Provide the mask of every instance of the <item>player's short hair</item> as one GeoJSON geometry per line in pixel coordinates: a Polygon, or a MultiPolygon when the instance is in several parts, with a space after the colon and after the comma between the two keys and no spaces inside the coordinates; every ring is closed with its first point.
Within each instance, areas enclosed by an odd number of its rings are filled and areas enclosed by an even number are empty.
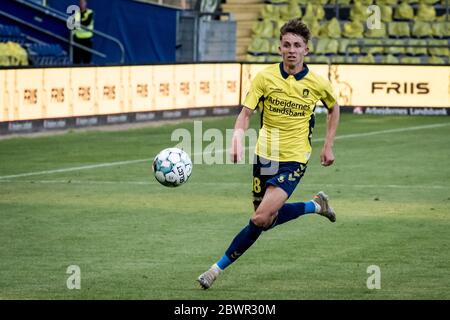
{"type": "Polygon", "coordinates": [[[300,18],[297,18],[290,20],[283,25],[280,29],[280,41],[284,35],[288,33],[292,33],[300,36],[304,39],[306,44],[310,40],[311,34],[309,29],[306,24],[299,19],[300,18]]]}

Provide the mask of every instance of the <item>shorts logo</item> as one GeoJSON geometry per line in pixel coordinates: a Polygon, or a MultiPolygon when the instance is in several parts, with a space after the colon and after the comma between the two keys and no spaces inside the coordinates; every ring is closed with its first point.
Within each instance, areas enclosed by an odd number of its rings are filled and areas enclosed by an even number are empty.
{"type": "Polygon", "coordinates": [[[231,256],[232,259],[237,259],[241,254],[236,251],[232,253],[231,256]]]}
{"type": "Polygon", "coordinates": [[[281,183],[283,183],[285,179],[284,176],[279,176],[278,178],[278,182],[281,183]]]}

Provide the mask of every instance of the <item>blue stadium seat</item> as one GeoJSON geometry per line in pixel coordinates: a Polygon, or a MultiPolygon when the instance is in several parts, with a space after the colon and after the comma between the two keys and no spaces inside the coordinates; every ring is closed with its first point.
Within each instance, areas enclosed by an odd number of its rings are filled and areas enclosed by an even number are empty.
{"type": "Polygon", "coordinates": [[[25,42],[25,37],[17,26],[4,25],[0,24],[0,42],[9,42],[7,41],[15,42],[20,44],[24,44],[25,42]]]}
{"type": "Polygon", "coordinates": [[[27,46],[28,53],[30,60],[33,65],[55,65],[68,64],[70,63],[69,58],[66,52],[57,44],[32,43],[27,46]]]}

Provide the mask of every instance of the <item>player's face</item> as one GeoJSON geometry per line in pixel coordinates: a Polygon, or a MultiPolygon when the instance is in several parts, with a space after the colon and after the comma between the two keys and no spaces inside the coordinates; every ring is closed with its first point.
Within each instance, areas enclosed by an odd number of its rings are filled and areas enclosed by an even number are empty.
{"type": "Polygon", "coordinates": [[[308,54],[308,48],[303,37],[292,33],[288,33],[283,35],[280,43],[280,47],[279,47],[282,58],[285,65],[292,68],[293,67],[298,66],[302,64],[304,59],[304,56],[308,54]]]}

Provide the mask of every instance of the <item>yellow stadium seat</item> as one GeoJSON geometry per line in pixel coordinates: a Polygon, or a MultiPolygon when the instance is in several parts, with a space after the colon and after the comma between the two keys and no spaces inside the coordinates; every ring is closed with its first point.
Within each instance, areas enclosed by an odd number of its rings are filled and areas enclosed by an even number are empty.
{"type": "Polygon", "coordinates": [[[409,23],[407,22],[390,22],[388,25],[388,32],[389,36],[394,37],[410,37],[410,30],[409,23]]]}
{"type": "Polygon", "coordinates": [[[0,66],[25,66],[29,64],[27,51],[17,43],[9,41],[5,43],[0,43],[0,66]]]}
{"type": "Polygon", "coordinates": [[[250,55],[252,54],[247,54],[246,57],[246,61],[253,62],[264,62],[266,61],[266,57],[261,55],[260,56],[250,55]]]}
{"type": "Polygon", "coordinates": [[[412,55],[427,55],[427,40],[411,39],[409,41],[409,45],[413,45],[411,46],[406,48],[406,53],[412,55]],[[421,45],[424,47],[413,47],[414,45],[417,46],[421,45]]]}
{"type": "Polygon", "coordinates": [[[347,57],[343,55],[335,55],[330,57],[332,58],[330,59],[332,63],[336,63],[336,64],[349,62],[351,61],[347,61],[351,59],[347,59],[347,57]]]}
{"type": "Polygon", "coordinates": [[[339,40],[339,45],[338,52],[341,54],[345,54],[347,51],[347,47],[349,44],[351,40],[343,38],[339,40]]]}
{"type": "Polygon", "coordinates": [[[270,42],[269,40],[264,38],[254,37],[251,42],[248,48],[248,52],[255,53],[268,53],[270,49],[270,42]]]}
{"type": "Polygon", "coordinates": [[[400,20],[410,20],[414,19],[414,11],[412,6],[410,5],[409,4],[407,0],[403,0],[400,5],[397,6],[394,12],[394,18],[400,20]]]}
{"type": "Polygon", "coordinates": [[[431,22],[431,27],[432,35],[435,37],[441,38],[444,37],[449,37],[450,35],[450,23],[448,22],[433,22],[432,24],[431,22]]]}
{"type": "Polygon", "coordinates": [[[449,37],[450,37],[450,23],[449,21],[445,21],[447,22],[444,22],[444,36],[449,37]]]}
{"type": "Polygon", "coordinates": [[[319,39],[318,39],[315,47],[314,54],[315,55],[325,54],[326,52],[326,47],[328,44],[329,39],[323,38],[319,39]]]}
{"type": "Polygon", "coordinates": [[[279,54],[279,40],[277,39],[273,39],[269,40],[269,50],[268,52],[272,54],[279,54]]]}
{"type": "Polygon", "coordinates": [[[365,33],[364,34],[365,37],[370,38],[385,38],[387,34],[386,30],[386,26],[385,23],[381,22],[381,28],[367,29],[365,33]]]}
{"type": "Polygon", "coordinates": [[[319,37],[319,35],[321,28],[320,23],[315,19],[310,20],[306,21],[303,18],[302,20],[308,27],[311,33],[311,37],[319,37]]]}
{"type": "Polygon", "coordinates": [[[440,16],[436,16],[435,21],[438,22],[443,22],[447,21],[446,16],[445,14],[444,14],[440,16]]]}
{"type": "Polygon", "coordinates": [[[387,6],[397,5],[398,1],[399,0],[377,0],[374,2],[378,5],[389,5],[387,6]]]}
{"type": "MultiPolygon", "coordinates": [[[[421,2],[425,4],[432,5],[436,4],[440,1],[438,0],[421,0],[417,2],[421,2]]],[[[445,1],[447,0],[443,0],[443,3],[441,4],[445,5],[445,1]]]]}
{"type": "MultiPolygon", "coordinates": [[[[316,4],[322,5],[322,6],[328,3],[330,1],[328,0],[310,0],[311,3],[316,4]]],[[[331,4],[334,4],[334,0],[330,0],[331,4]]]]}
{"type": "Polygon", "coordinates": [[[319,56],[313,56],[309,57],[311,58],[311,63],[328,63],[330,62],[330,58],[326,56],[322,55],[317,55],[319,56]]]}
{"type": "MultiPolygon", "coordinates": [[[[350,5],[351,0],[336,0],[337,4],[341,6],[346,6],[350,5]]],[[[333,3],[333,0],[330,0],[330,3],[333,3]]]]}
{"type": "Polygon", "coordinates": [[[448,41],[446,40],[429,40],[428,44],[431,46],[440,46],[438,47],[430,47],[429,46],[428,51],[430,55],[439,56],[449,57],[449,52],[448,41]]]}
{"type": "Polygon", "coordinates": [[[280,6],[278,5],[266,4],[261,11],[261,15],[264,20],[270,20],[275,21],[280,19],[280,6]]]}
{"type": "Polygon", "coordinates": [[[385,48],[385,53],[392,54],[403,54],[405,53],[405,49],[407,45],[407,42],[403,41],[405,40],[397,39],[392,41],[390,38],[389,41],[386,41],[385,44],[390,46],[386,47],[385,48]]]}
{"type": "Polygon", "coordinates": [[[302,11],[299,5],[296,0],[289,0],[289,2],[287,6],[286,5],[282,7],[280,11],[281,13],[281,19],[285,21],[295,18],[301,18],[302,16],[302,11]]]}
{"type": "Polygon", "coordinates": [[[341,36],[341,29],[339,21],[334,17],[333,18],[326,22],[322,24],[321,29],[320,27],[319,37],[332,38],[340,38],[341,36]]]}
{"type": "Polygon", "coordinates": [[[391,54],[387,54],[389,55],[383,55],[381,61],[381,63],[388,64],[397,64],[401,61],[398,58],[391,54]]]}
{"type": "Polygon", "coordinates": [[[309,2],[308,3],[306,6],[305,13],[304,12],[303,20],[308,21],[315,20],[320,21],[324,18],[325,14],[325,12],[322,6],[320,5],[314,5],[309,2]]]}
{"type": "Polygon", "coordinates": [[[371,45],[379,45],[380,44],[380,40],[376,39],[364,39],[363,45],[361,48],[361,53],[375,54],[379,54],[384,52],[384,49],[381,45],[380,47],[376,46],[376,47],[371,45]],[[366,45],[370,45],[371,46],[368,46],[366,45]]]}
{"type": "Polygon", "coordinates": [[[433,33],[432,32],[431,24],[429,22],[419,21],[415,21],[413,25],[411,33],[412,33],[412,36],[421,38],[424,37],[431,37],[433,33]]]}
{"type": "Polygon", "coordinates": [[[400,58],[400,63],[403,64],[422,64],[422,59],[419,57],[412,57],[404,56],[400,58]]]}
{"type": "Polygon", "coordinates": [[[263,26],[263,21],[260,21],[258,20],[253,22],[251,30],[252,31],[252,35],[258,35],[262,32],[263,26]]]}
{"type": "Polygon", "coordinates": [[[357,62],[360,63],[367,63],[371,64],[375,63],[375,58],[370,54],[368,54],[364,56],[358,56],[357,58],[357,62]]]}
{"type": "Polygon", "coordinates": [[[307,45],[309,50],[309,52],[314,52],[315,46],[314,41],[312,40],[310,40],[307,45]]]}
{"type": "Polygon", "coordinates": [[[364,6],[360,1],[356,0],[355,0],[353,5],[350,10],[350,20],[355,21],[366,21],[368,16],[367,7],[368,6],[364,6]]]}
{"type": "Polygon", "coordinates": [[[428,59],[428,63],[431,64],[446,64],[446,62],[444,58],[435,56],[429,56],[428,59]]]}
{"type": "Polygon", "coordinates": [[[363,36],[364,26],[362,22],[358,20],[354,20],[354,21],[344,23],[342,35],[347,38],[362,38],[363,36]]]}
{"type": "Polygon", "coordinates": [[[279,55],[275,55],[271,54],[266,57],[266,61],[269,62],[275,63],[277,62],[281,62],[282,60],[281,56],[279,55]]]}
{"type": "Polygon", "coordinates": [[[317,42],[315,50],[315,54],[337,54],[338,52],[339,42],[335,39],[324,38],[320,38],[317,42]]]}
{"type": "Polygon", "coordinates": [[[390,22],[392,21],[393,11],[392,7],[388,5],[380,5],[379,8],[380,6],[381,21],[386,22],[390,22]]]}
{"type": "Polygon", "coordinates": [[[435,20],[436,16],[436,11],[434,7],[430,5],[428,5],[424,3],[420,3],[418,7],[418,10],[415,19],[418,21],[426,21],[431,22],[435,20]]]}
{"type": "Polygon", "coordinates": [[[287,21],[281,20],[274,22],[273,29],[273,33],[272,38],[279,39],[280,35],[280,31],[282,27],[285,23],[287,21]]]}
{"type": "Polygon", "coordinates": [[[348,50],[348,53],[355,54],[360,54],[361,52],[361,48],[362,44],[360,44],[361,39],[341,39],[342,47],[340,46],[339,50],[345,50],[341,52],[345,54],[348,50]]]}
{"type": "Polygon", "coordinates": [[[273,22],[269,20],[261,20],[263,21],[258,21],[254,24],[252,29],[254,36],[268,38],[272,38],[274,33],[274,29],[273,22]]]}

